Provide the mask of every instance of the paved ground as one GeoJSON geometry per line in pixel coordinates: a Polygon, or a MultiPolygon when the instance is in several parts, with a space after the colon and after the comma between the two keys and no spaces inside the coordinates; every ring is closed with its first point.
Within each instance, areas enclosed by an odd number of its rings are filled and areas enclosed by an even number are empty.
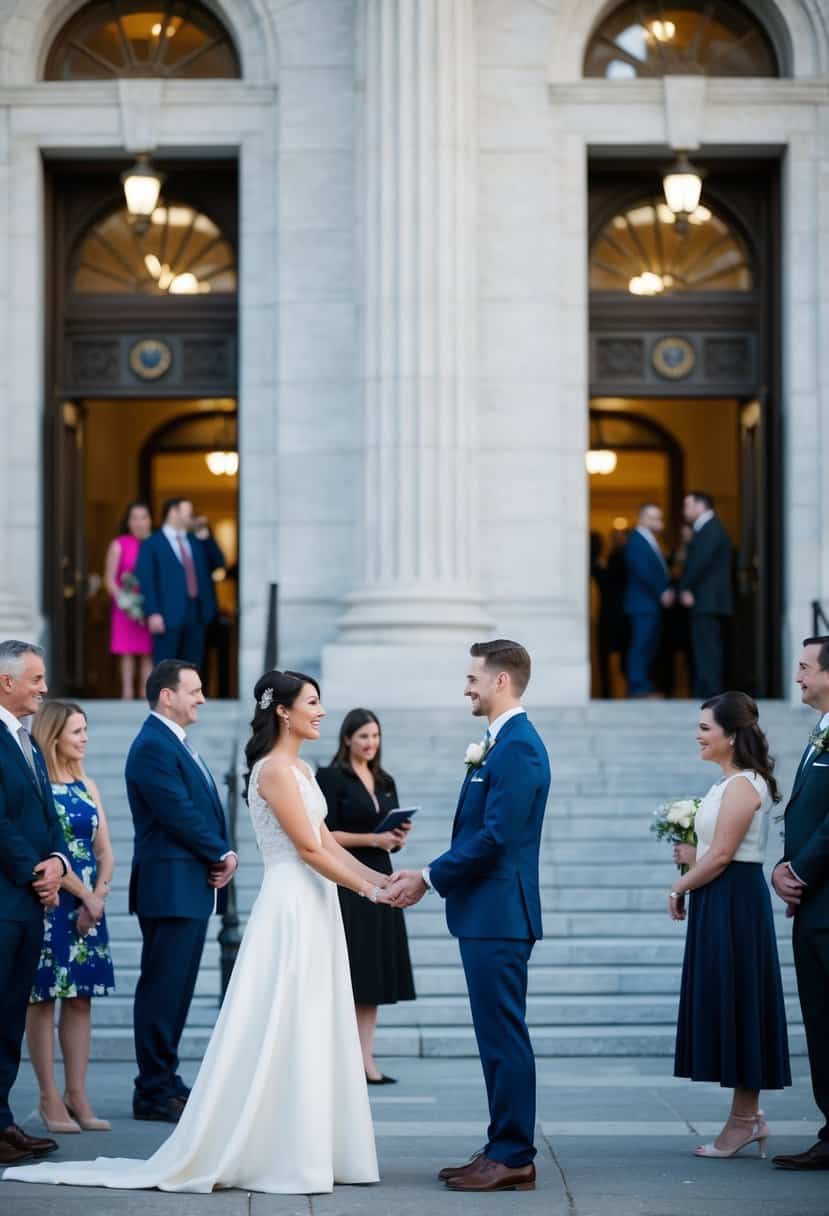
{"type": "MultiPolygon", "coordinates": [[[[474,1197],[449,1193],[434,1179],[439,1166],[465,1157],[481,1143],[486,1109],[479,1070],[474,1060],[383,1060],[385,1070],[399,1077],[400,1085],[372,1096],[382,1176],[379,1187],[339,1187],[333,1195],[305,1198],[250,1195],[238,1191],[199,1196],[44,1187],[0,1182],[0,1215],[5,1216],[199,1216],[431,1216],[507,1212],[530,1216],[789,1216],[828,1216],[829,1174],[798,1175],[776,1171],[748,1148],[744,1157],[726,1161],[697,1160],[692,1155],[693,1145],[717,1132],[727,1102],[720,1088],[673,1080],[668,1060],[574,1059],[539,1062],[538,1188],[536,1192],[474,1197]]],[[[168,1133],[164,1125],[137,1123],[129,1118],[132,1070],[125,1064],[94,1064],[90,1085],[99,1113],[113,1119],[113,1133],[61,1137],[61,1152],[68,1158],[149,1155],[168,1133]]],[[[793,1089],[764,1096],[773,1152],[796,1151],[812,1143],[817,1117],[803,1064],[799,1061],[793,1089]]],[[[18,1117],[31,1130],[38,1128],[34,1086],[26,1064],[13,1096],[18,1117]]]]}

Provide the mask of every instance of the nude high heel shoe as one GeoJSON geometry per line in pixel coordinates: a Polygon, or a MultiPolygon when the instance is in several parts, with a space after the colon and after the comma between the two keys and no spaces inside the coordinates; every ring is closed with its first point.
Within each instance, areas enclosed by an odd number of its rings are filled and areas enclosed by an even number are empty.
{"type": "Polygon", "coordinates": [[[53,1134],[67,1134],[80,1133],[81,1128],[77,1122],[70,1118],[69,1120],[51,1120],[46,1116],[42,1103],[38,1107],[38,1112],[42,1121],[49,1132],[53,1134]]]}
{"type": "Polygon", "coordinates": [[[95,1117],[85,1118],[81,1117],[77,1112],[73,1110],[67,1097],[64,1094],[64,1100],[67,1110],[72,1118],[78,1122],[80,1129],[95,1131],[107,1131],[111,1130],[111,1125],[109,1121],[95,1117]]]}
{"type": "Polygon", "coordinates": [[[745,1138],[731,1149],[719,1149],[713,1143],[698,1146],[695,1150],[695,1155],[702,1157],[721,1158],[730,1158],[735,1156],[747,1145],[754,1142],[758,1143],[759,1154],[762,1160],[766,1158],[766,1144],[769,1132],[762,1110],[758,1110],[754,1115],[746,1116],[731,1115],[729,1120],[743,1129],[745,1133],[745,1138]]]}

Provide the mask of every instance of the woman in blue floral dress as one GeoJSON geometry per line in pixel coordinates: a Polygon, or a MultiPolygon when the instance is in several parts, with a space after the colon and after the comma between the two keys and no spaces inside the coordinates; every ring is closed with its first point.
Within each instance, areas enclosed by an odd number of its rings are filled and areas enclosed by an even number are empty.
{"type": "Polygon", "coordinates": [[[109,1130],[109,1123],[95,1117],[85,1090],[91,1031],[91,997],[110,994],[115,986],[104,908],[114,866],[106,819],[96,785],[84,772],[83,762],[88,740],[86,715],[78,705],[56,701],[45,703],[33,721],[33,734],[46,759],[56,808],[66,840],[66,855],[72,867],[62,880],[59,906],[46,911],[43,946],[27,1017],[27,1042],[40,1089],[39,1113],[50,1132],[78,1132],[82,1130],[109,1130]],[[65,1074],[65,1090],[62,1097],[55,1079],[54,1054],[55,1001],[61,1000],[59,1031],[65,1074]]]}

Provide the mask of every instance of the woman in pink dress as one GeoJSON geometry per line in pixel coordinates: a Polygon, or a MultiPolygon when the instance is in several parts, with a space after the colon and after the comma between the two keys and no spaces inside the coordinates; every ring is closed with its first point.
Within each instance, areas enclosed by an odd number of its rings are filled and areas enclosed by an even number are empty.
{"type": "Polygon", "coordinates": [[[127,509],[121,535],[112,540],[107,553],[105,571],[105,583],[112,600],[111,635],[111,653],[120,657],[121,699],[132,700],[135,694],[136,658],[139,666],[139,687],[142,691],[152,667],[152,638],[144,620],[139,587],[134,574],[141,542],[151,534],[152,522],[149,507],[143,502],[133,502],[127,509]]]}

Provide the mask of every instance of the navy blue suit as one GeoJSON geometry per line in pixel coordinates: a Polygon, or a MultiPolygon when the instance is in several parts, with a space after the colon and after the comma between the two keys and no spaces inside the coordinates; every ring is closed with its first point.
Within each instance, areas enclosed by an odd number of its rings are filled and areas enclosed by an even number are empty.
{"type": "Polygon", "coordinates": [[[430,866],[430,882],[445,899],[448,929],[459,939],[475,1031],[488,1095],[490,1118],[486,1156],[515,1168],[534,1159],[535,1093],[535,1061],[526,1022],[527,970],[534,942],[542,937],[538,865],[543,820],[550,783],[549,759],[540,736],[523,712],[505,722],[480,768],[470,769],[463,784],[453,826],[451,847],[430,866]]]}
{"type": "MultiPolygon", "coordinates": [[[[150,714],[129,750],[126,766],[126,782],[135,835],[129,894],[129,911],[138,915],[143,941],[140,976],[136,989],[134,1007],[135,1048],[139,1074],[136,1080],[136,1098],[154,1106],[187,1092],[178,1076],[178,1047],[195,987],[209,917],[214,907],[215,890],[208,885],[210,867],[230,850],[222,805],[213,780],[203,772],[193,755],[166,724],[150,714]]],[[[218,892],[217,911],[224,910],[225,891],[218,892]]]]}
{"type": "Polygon", "coordinates": [[[27,1009],[41,950],[44,920],[43,909],[32,886],[35,866],[52,853],[65,853],[66,842],[56,813],[45,762],[36,744],[31,741],[38,775],[36,780],[18,744],[0,722],[0,1131],[14,1123],[8,1099],[18,1071],[27,1009]]]}
{"type": "Polygon", "coordinates": [[[670,576],[665,562],[661,561],[651,545],[639,531],[633,531],[624,548],[627,577],[624,599],[624,610],[630,621],[630,641],[627,658],[628,696],[641,696],[653,691],[654,687],[650,674],[652,665],[658,653],[662,634],[663,610],[660,598],[670,584],[670,576]]]}
{"type": "Polygon", "coordinates": [[[224,565],[224,558],[218,545],[212,537],[204,541],[191,534],[187,535],[199,588],[195,598],[188,597],[184,566],[163,531],[159,530],[142,543],[135,571],[144,600],[144,615],[161,614],[165,622],[165,633],[153,635],[153,659],[156,664],[167,658],[177,658],[200,665],[203,660],[206,628],[216,615],[217,607],[212,571],[224,565]]]}

